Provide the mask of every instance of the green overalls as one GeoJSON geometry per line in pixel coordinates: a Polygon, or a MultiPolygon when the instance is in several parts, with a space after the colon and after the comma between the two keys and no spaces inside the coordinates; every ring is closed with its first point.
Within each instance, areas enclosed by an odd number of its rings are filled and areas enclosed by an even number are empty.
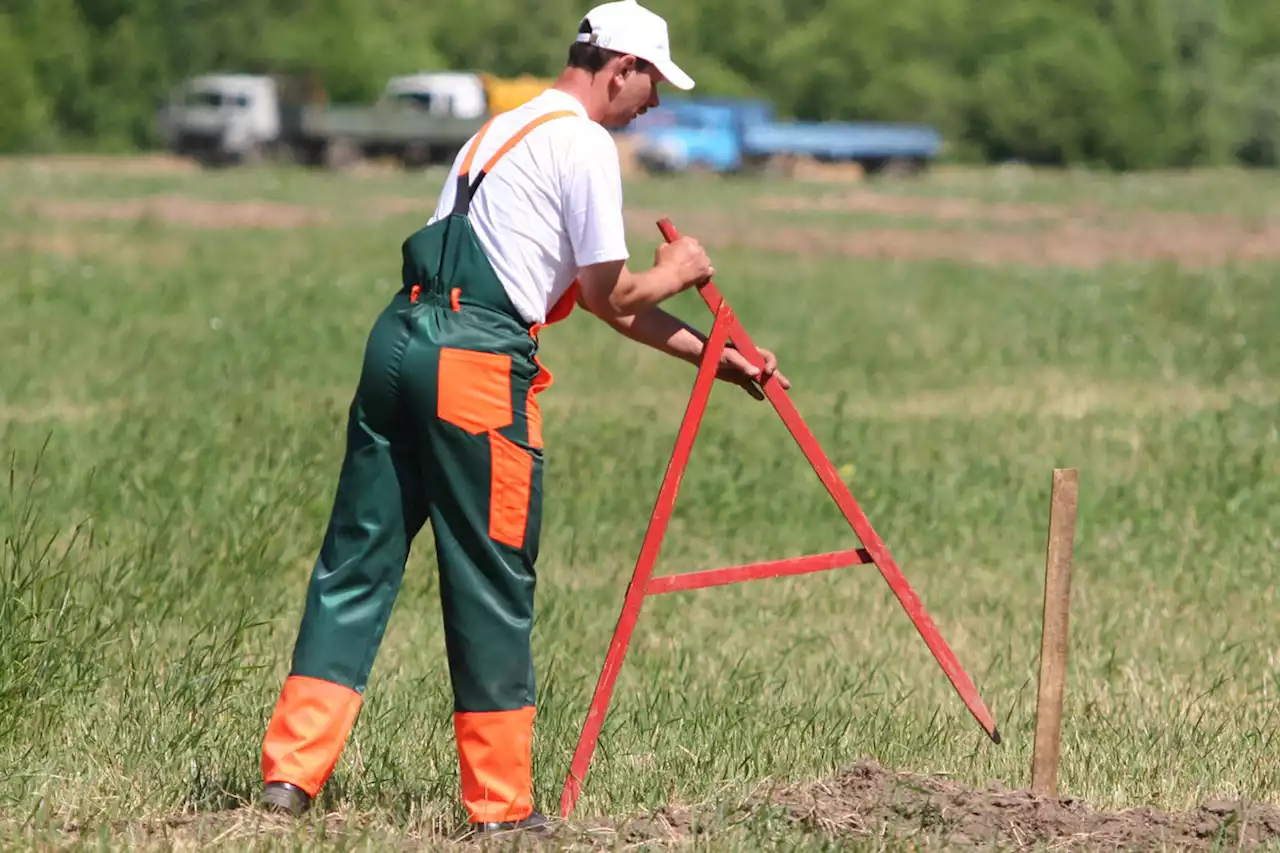
{"type": "MultiPolygon", "coordinates": [[[[479,132],[459,171],[453,214],[414,233],[403,243],[403,286],[376,320],[369,335],[359,382],[349,412],[346,449],[329,523],[311,578],[291,666],[265,735],[262,754],[264,782],[289,782],[314,797],[330,776],[361,707],[362,695],[400,585],[412,541],[428,518],[435,537],[463,801],[471,822],[522,820],[532,812],[531,745],[536,690],[530,642],[541,515],[542,455],[541,417],[536,397],[552,380],[536,359],[538,327],[525,322],[511,303],[467,219],[471,197],[497,161],[541,123],[574,114],[564,110],[544,115],[523,128],[490,159],[473,183],[468,181],[472,161],[489,124],[479,132]]],[[[576,284],[547,317],[550,324],[572,312],[576,284]]]]}

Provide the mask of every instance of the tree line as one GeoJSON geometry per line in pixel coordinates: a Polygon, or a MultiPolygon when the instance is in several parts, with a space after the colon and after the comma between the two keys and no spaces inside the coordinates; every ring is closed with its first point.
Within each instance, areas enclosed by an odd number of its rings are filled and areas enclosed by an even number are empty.
{"type": "MultiPolygon", "coordinates": [[[[1084,165],[1136,169],[1245,163],[1276,166],[1280,158],[1280,3],[1268,0],[683,0],[647,0],[670,23],[673,55],[699,82],[699,93],[769,98],[783,118],[928,122],[944,133],[955,159],[1084,165]]],[[[503,76],[552,76],[561,68],[578,19],[595,0],[487,0],[473,4],[411,0],[0,0],[0,152],[119,151],[153,148],[158,142],[154,116],[159,99],[184,76],[210,71],[313,69],[334,101],[373,100],[390,75],[426,69],[484,70],[503,76]]]]}

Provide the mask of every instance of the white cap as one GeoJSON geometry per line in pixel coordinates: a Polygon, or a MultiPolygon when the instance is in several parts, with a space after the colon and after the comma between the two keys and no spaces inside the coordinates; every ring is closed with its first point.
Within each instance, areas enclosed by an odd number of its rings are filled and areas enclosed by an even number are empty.
{"type": "Polygon", "coordinates": [[[667,21],[633,0],[617,0],[597,6],[588,12],[581,22],[589,24],[591,33],[579,32],[576,41],[595,45],[646,60],[654,65],[670,84],[684,91],[693,89],[694,81],[671,60],[667,21]]]}

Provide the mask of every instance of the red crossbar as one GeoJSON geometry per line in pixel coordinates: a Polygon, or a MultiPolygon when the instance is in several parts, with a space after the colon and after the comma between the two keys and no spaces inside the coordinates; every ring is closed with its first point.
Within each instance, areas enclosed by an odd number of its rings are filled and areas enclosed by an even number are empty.
{"type": "Polygon", "coordinates": [[[811,573],[872,562],[870,555],[865,549],[853,549],[826,554],[768,562],[654,578],[648,582],[645,592],[646,596],[699,589],[750,580],[811,573]]]}
{"type": "MultiPolygon", "coordinates": [[[[697,289],[715,318],[701,357],[692,392],[624,600],[620,614],[562,792],[560,816],[567,818],[576,804],[642,604],[646,596],[785,575],[795,575],[871,562],[875,564],[974,718],[994,742],[1001,743],[995,721],[977,691],[843,481],[774,375],[765,377],[759,385],[865,548],[653,579],[652,572],[726,344],[731,342],[752,364],[763,366],[763,357],[711,280],[697,289]]],[[[657,224],[667,243],[680,238],[668,219],[657,224]]]]}

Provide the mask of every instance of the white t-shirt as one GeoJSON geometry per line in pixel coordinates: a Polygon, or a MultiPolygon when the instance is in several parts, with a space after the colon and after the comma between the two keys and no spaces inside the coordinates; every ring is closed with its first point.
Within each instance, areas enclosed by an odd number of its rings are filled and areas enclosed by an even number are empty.
{"type": "MultiPolygon", "coordinates": [[[[484,135],[470,169],[472,183],[492,155],[529,122],[546,113],[569,109],[578,115],[548,121],[531,132],[496,164],[477,190],[468,216],[478,239],[514,306],[529,323],[544,323],[549,310],[571,286],[582,266],[627,259],[622,203],[622,183],[616,143],[606,129],[589,119],[581,102],[567,93],[551,88],[521,106],[495,118],[484,135]]],[[[474,141],[468,141],[453,163],[431,222],[446,217],[454,208],[458,169],[474,141]]]]}

